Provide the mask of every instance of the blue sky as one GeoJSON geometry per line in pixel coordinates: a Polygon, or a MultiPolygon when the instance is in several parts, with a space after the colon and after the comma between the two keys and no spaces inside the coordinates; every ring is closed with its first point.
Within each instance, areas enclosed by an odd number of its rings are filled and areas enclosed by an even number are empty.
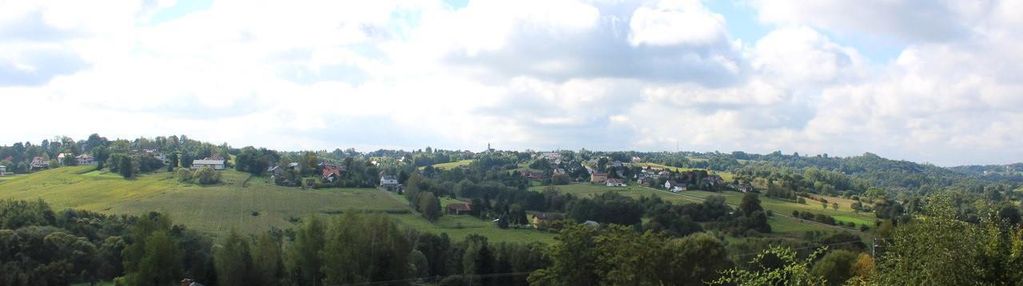
{"type": "Polygon", "coordinates": [[[107,5],[77,1],[10,1],[0,4],[0,113],[8,124],[0,134],[0,145],[64,135],[81,138],[93,133],[125,138],[177,134],[240,146],[253,145],[287,150],[349,148],[438,148],[480,150],[488,143],[504,149],[675,150],[773,152],[847,156],[871,152],[894,158],[948,165],[1023,162],[1023,45],[1020,1],[839,0],[711,0],[591,1],[587,0],[509,1],[456,0],[438,1],[334,1],[146,0],[107,5]]]}

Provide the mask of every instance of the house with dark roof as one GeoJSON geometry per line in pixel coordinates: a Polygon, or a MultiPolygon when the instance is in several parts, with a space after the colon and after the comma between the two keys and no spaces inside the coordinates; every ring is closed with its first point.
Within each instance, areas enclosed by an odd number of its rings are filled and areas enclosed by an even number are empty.
{"type": "Polygon", "coordinates": [[[47,160],[42,157],[34,157],[30,164],[31,169],[35,170],[36,169],[42,169],[49,168],[50,164],[48,160],[47,160]]]}
{"type": "Polygon", "coordinates": [[[458,215],[467,214],[472,211],[472,207],[471,203],[463,202],[457,203],[451,203],[446,206],[447,214],[452,215],[458,215]]]}
{"type": "Polygon", "coordinates": [[[539,171],[527,170],[522,170],[521,172],[520,170],[520,175],[527,178],[535,180],[542,180],[544,177],[544,173],[539,171]]]}

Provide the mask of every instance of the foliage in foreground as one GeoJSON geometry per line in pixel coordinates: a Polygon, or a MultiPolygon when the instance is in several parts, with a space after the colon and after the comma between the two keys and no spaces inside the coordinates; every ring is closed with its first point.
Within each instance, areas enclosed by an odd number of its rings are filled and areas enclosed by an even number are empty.
{"type": "Polygon", "coordinates": [[[529,277],[530,284],[535,285],[702,285],[706,281],[717,279],[719,272],[731,266],[732,262],[728,259],[725,247],[719,240],[709,235],[701,233],[692,235],[679,239],[674,239],[652,232],[638,233],[624,226],[612,225],[602,230],[582,225],[574,225],[565,228],[557,238],[558,242],[553,245],[548,252],[552,262],[550,266],[532,273],[529,277]]]}
{"type": "Polygon", "coordinates": [[[712,285],[732,285],[749,286],[772,285],[813,286],[820,286],[827,285],[824,277],[813,274],[810,270],[810,266],[815,257],[819,256],[825,249],[818,250],[804,260],[799,259],[796,252],[790,248],[778,247],[773,247],[754,257],[751,263],[759,268],[750,270],[737,268],[725,271],[720,279],[713,281],[712,285]],[[774,266],[771,265],[780,263],[780,265],[774,266]]]}

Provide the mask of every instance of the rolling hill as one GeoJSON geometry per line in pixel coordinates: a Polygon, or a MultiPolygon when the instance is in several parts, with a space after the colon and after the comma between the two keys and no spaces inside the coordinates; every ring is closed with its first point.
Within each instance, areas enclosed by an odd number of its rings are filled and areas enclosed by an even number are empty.
{"type": "Polygon", "coordinates": [[[232,170],[223,171],[223,183],[211,186],[202,186],[180,183],[168,171],[147,174],[128,181],[115,174],[95,170],[91,167],[65,167],[0,179],[0,199],[31,200],[42,199],[56,209],[74,208],[109,214],[141,214],[153,211],[168,213],[175,222],[198,230],[218,235],[234,229],[244,233],[257,233],[272,228],[288,228],[309,215],[332,215],[347,211],[364,211],[385,213],[396,218],[403,224],[422,231],[446,233],[458,240],[471,233],[480,233],[495,241],[526,240],[550,241],[554,234],[530,230],[498,229],[494,224],[467,216],[443,216],[439,222],[432,224],[410,211],[404,198],[387,192],[371,188],[338,188],[311,190],[276,186],[261,178],[232,170]]]}

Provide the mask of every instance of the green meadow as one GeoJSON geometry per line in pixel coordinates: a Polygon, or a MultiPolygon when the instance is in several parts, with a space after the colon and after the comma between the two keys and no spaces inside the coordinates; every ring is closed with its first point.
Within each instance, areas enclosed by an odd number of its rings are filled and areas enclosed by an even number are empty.
{"type": "Polygon", "coordinates": [[[393,217],[401,224],[424,232],[447,233],[456,240],[476,232],[495,241],[518,241],[527,240],[550,241],[554,234],[526,229],[499,229],[493,223],[466,216],[443,216],[437,223],[431,223],[410,211],[404,198],[395,194],[372,188],[335,188],[314,190],[277,186],[260,177],[251,177],[245,173],[229,170],[222,171],[222,183],[210,186],[179,183],[169,171],[143,175],[131,180],[126,180],[115,174],[103,171],[96,171],[91,167],[64,167],[0,180],[0,199],[32,200],[43,199],[55,209],[82,209],[108,214],[142,214],[153,211],[168,213],[175,222],[216,236],[234,229],[244,233],[258,233],[274,227],[284,229],[292,227],[299,221],[311,215],[333,216],[348,211],[361,211],[383,213],[393,217]]]}
{"type": "MultiPolygon", "coordinates": [[[[792,210],[807,211],[831,215],[838,221],[846,221],[873,226],[874,222],[874,217],[872,213],[856,213],[848,206],[853,202],[850,200],[831,197],[824,197],[829,201],[828,208],[824,210],[819,202],[808,200],[806,204],[802,204],[760,196],[761,204],[766,210],[772,211],[774,215],[768,219],[773,231],[781,235],[795,237],[812,230],[824,231],[847,230],[855,232],[860,231],[841,227],[827,225],[815,222],[802,220],[791,216],[792,210]],[[832,209],[829,202],[838,202],[840,206],[838,210],[832,209]]],[[[629,197],[636,198],[647,196],[657,196],[664,200],[676,203],[698,203],[702,202],[711,195],[719,195],[724,197],[728,205],[738,206],[742,199],[743,193],[730,191],[724,192],[689,191],[678,193],[673,193],[663,190],[640,186],[631,185],[627,187],[609,187],[602,185],[581,183],[560,186],[556,186],[560,191],[585,197],[592,196],[610,191],[629,197]]],[[[531,190],[541,191],[546,187],[532,187],[531,190]]]]}
{"type": "Polygon", "coordinates": [[[468,160],[463,160],[452,162],[436,164],[432,165],[434,168],[445,170],[450,170],[459,167],[467,166],[473,162],[473,160],[469,160],[467,159],[468,160]]]}

